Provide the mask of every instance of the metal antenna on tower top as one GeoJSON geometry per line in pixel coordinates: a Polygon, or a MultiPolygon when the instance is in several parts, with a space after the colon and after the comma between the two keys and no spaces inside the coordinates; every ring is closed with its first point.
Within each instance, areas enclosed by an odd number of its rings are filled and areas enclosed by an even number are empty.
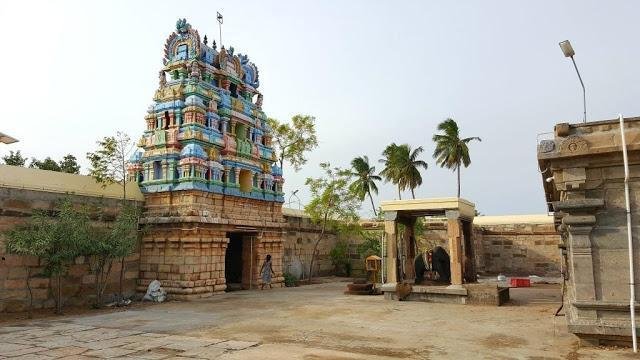
{"type": "Polygon", "coordinates": [[[223,22],[223,17],[221,13],[219,12],[217,12],[217,20],[219,24],[219,36],[220,46],[222,49],[222,40],[221,29],[223,22]]]}

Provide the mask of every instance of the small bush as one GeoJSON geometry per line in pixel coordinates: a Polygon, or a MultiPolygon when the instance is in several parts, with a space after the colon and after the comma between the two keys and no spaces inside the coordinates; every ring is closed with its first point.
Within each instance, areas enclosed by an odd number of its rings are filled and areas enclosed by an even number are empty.
{"type": "Polygon", "coordinates": [[[283,276],[284,276],[284,282],[286,287],[294,287],[296,286],[297,278],[293,275],[291,273],[285,272],[283,276]]]}
{"type": "Polygon", "coordinates": [[[367,233],[363,235],[364,241],[358,245],[358,249],[357,250],[359,255],[362,260],[369,256],[374,255],[381,256],[381,247],[380,238],[378,233],[367,233]]]}
{"type": "Polygon", "coordinates": [[[351,266],[349,260],[349,255],[348,246],[347,242],[343,241],[338,241],[335,246],[330,252],[331,261],[334,266],[335,270],[335,274],[339,276],[350,276],[351,270],[351,266]]]}

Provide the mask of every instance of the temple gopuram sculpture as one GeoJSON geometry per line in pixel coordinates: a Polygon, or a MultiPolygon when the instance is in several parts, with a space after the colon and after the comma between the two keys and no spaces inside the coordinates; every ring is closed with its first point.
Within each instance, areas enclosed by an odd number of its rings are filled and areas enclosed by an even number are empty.
{"type": "Polygon", "coordinates": [[[247,288],[259,285],[258,271],[265,254],[271,254],[277,277],[274,282],[281,281],[283,179],[271,146],[271,135],[262,106],[263,95],[256,89],[260,86],[258,70],[246,55],[235,54],[233,49],[209,47],[185,19],[180,19],[165,44],[163,66],[159,74],[159,86],[145,115],[146,129],[138,144],[145,152],[135,152],[129,163],[129,178],[137,182],[145,195],[146,205],[142,221],[149,229],[144,236],[141,262],[140,291],[157,278],[171,296],[185,298],[207,296],[232,286],[247,288]]]}

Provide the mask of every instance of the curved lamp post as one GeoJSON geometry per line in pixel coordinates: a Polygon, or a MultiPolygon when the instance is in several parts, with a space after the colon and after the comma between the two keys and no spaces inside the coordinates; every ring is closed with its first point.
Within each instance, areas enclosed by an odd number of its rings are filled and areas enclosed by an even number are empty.
{"type": "Polygon", "coordinates": [[[561,42],[560,41],[559,45],[565,57],[569,57],[572,61],[577,74],[581,85],[583,90],[583,108],[584,116],[583,120],[586,124],[586,93],[584,84],[574,59],[575,52],[570,43],[569,40],[565,40],[561,42]]]}
{"type": "Polygon", "coordinates": [[[301,201],[297,194],[299,190],[300,189],[295,189],[291,194],[289,198],[288,205],[289,208],[291,208],[291,201],[292,197],[295,197],[297,200],[299,211],[301,207],[301,201]]]}

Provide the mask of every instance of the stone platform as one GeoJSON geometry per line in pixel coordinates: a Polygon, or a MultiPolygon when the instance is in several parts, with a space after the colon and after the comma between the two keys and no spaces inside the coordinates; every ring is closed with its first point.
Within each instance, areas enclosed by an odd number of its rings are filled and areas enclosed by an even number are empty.
{"type": "MultiPolygon", "coordinates": [[[[499,306],[509,301],[509,288],[503,288],[488,284],[465,284],[461,286],[445,286],[447,285],[438,286],[412,285],[410,294],[406,296],[401,300],[408,301],[417,301],[441,303],[464,304],[494,305],[499,306]]],[[[397,283],[388,283],[381,286],[381,289],[386,300],[398,300],[397,283]]]]}

